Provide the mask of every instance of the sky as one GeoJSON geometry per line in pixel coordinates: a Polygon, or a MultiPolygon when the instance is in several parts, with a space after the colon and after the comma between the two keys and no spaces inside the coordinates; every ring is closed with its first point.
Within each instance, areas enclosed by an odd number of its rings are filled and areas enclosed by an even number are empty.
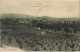
{"type": "Polygon", "coordinates": [[[11,14],[9,13],[18,14],[23,14],[35,16],[45,16],[58,17],[79,17],[79,11],[80,13],[79,9],[80,5],[79,7],[79,0],[0,0],[0,14],[11,14]]]}

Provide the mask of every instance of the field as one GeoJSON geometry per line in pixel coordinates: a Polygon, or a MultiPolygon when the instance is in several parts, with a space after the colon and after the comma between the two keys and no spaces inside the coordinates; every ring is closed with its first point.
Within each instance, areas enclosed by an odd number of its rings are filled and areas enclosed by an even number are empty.
{"type": "Polygon", "coordinates": [[[23,49],[29,51],[33,51],[31,50],[36,51],[46,51],[44,50],[51,51],[65,51],[63,50],[70,51],[79,51],[80,49],[80,37],[79,39],[80,35],[77,35],[80,33],[78,32],[73,35],[74,34],[69,34],[68,38],[67,35],[62,34],[64,33],[55,33],[57,34],[53,33],[48,33],[47,31],[46,35],[42,35],[42,33],[40,33],[44,30],[36,30],[31,27],[32,26],[24,25],[5,25],[7,26],[2,26],[2,27],[1,42],[3,46],[6,45],[14,47],[19,47],[17,48],[23,49]]]}
{"type": "MultiPolygon", "coordinates": [[[[38,18],[40,17],[36,18],[28,18],[25,16],[27,18],[9,18],[0,19],[1,27],[0,31],[1,35],[1,41],[0,45],[1,44],[0,46],[4,47],[5,46],[15,47],[28,51],[80,51],[80,18],[78,19],[71,18],[67,19],[66,17],[66,19],[60,18],[62,19],[56,18],[57,19],[49,18],[44,18],[42,17],[38,18]]],[[[10,16],[14,17],[14,16],[16,17],[16,15],[11,16],[13,15],[9,16],[6,17],[12,17],[10,16]]],[[[17,16],[18,17],[19,17],[19,15],[17,16]]],[[[29,15],[28,17],[30,17],[29,15]]]]}

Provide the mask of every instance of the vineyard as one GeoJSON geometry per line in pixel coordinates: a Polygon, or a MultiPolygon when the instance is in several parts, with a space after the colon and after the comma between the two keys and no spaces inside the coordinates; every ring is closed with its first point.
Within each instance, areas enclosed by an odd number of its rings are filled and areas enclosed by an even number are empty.
{"type": "Polygon", "coordinates": [[[8,30],[6,29],[7,30],[3,31],[1,35],[2,35],[1,42],[1,43],[9,46],[18,47],[18,48],[31,51],[31,50],[36,51],[42,51],[40,50],[45,51],[45,50],[50,51],[66,51],[64,50],[69,51],[73,51],[80,50],[80,39],[79,36],[80,38],[79,33],[72,34],[68,34],[66,35],[62,33],[63,34],[59,33],[61,34],[57,34],[51,33],[52,34],[48,33],[46,34],[48,35],[41,35],[41,32],[40,34],[41,31],[37,31],[33,29],[29,29],[29,27],[26,29],[27,28],[25,27],[23,28],[22,26],[21,28],[16,31],[17,30],[8,30]],[[26,30],[24,31],[23,31],[25,28],[26,30]]]}
{"type": "Polygon", "coordinates": [[[27,20],[23,19],[24,20],[19,19],[15,20],[17,19],[12,20],[14,19],[1,19],[1,43],[3,47],[7,45],[8,46],[15,47],[28,51],[80,51],[80,20],[71,20],[73,19],[69,20],[63,20],[59,21],[55,20],[54,22],[54,20],[52,21],[45,18],[41,19],[42,18],[36,19],[30,18],[32,19],[25,19],[27,20]]]}

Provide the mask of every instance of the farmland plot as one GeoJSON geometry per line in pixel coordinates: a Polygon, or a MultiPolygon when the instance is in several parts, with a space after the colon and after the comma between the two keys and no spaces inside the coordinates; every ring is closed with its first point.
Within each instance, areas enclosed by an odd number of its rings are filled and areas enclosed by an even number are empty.
{"type": "Polygon", "coordinates": [[[1,30],[0,28],[1,34],[1,43],[2,47],[8,46],[12,47],[16,47],[20,49],[22,49],[28,51],[80,51],[80,20],[72,20],[72,19],[60,21],[59,19],[59,21],[54,19],[54,20],[51,21],[49,18],[49,20],[46,18],[36,19],[35,17],[34,19],[32,18],[30,19],[3,19],[1,22],[1,30]],[[26,22],[27,20],[27,24],[26,22]],[[23,22],[25,23],[22,23],[23,22]]]}

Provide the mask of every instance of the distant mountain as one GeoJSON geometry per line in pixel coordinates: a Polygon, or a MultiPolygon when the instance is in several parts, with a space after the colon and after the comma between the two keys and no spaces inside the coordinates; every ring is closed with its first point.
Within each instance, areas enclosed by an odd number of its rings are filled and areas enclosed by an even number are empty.
{"type": "Polygon", "coordinates": [[[0,19],[7,18],[34,18],[35,16],[26,15],[22,14],[2,14],[1,16],[0,14],[0,19]]]}
{"type": "Polygon", "coordinates": [[[54,20],[80,20],[80,18],[75,18],[77,17],[73,18],[68,18],[70,17],[66,18],[68,17],[64,18],[60,18],[47,16],[42,16],[40,17],[28,15],[20,14],[1,14],[0,17],[0,19],[7,18],[32,18],[41,19],[45,18],[43,19],[54,20]]]}

